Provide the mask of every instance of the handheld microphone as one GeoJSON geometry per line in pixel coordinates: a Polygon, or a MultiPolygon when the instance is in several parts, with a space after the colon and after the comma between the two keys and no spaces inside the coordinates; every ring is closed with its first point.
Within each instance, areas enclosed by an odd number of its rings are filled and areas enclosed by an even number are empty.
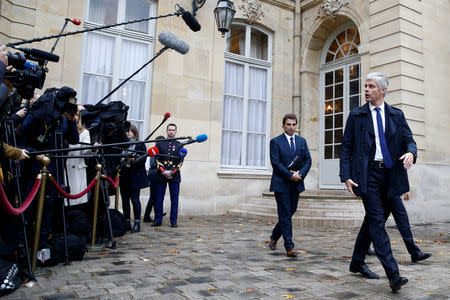
{"type": "Polygon", "coordinates": [[[170,118],[171,114],[168,112],[167,111],[164,115],[164,120],[168,120],[166,119],[170,118]]]}
{"type": "Polygon", "coordinates": [[[184,158],[187,154],[188,152],[186,148],[182,148],[178,151],[180,152],[178,153],[180,157],[184,158]]]}
{"type": "Polygon", "coordinates": [[[79,19],[75,19],[65,18],[66,21],[70,21],[72,23],[76,25],[80,25],[81,24],[81,20],[79,19]]]}
{"type": "Polygon", "coordinates": [[[185,42],[179,39],[172,34],[167,32],[163,32],[158,35],[158,40],[159,40],[161,44],[182,54],[186,54],[189,50],[189,45],[185,42]]]}
{"type": "Polygon", "coordinates": [[[194,139],[191,138],[186,141],[184,141],[180,143],[181,145],[182,146],[194,143],[196,142],[201,143],[207,140],[207,138],[208,138],[206,134],[203,134],[199,135],[194,139]]]}
{"type": "Polygon", "coordinates": [[[179,12],[182,14],[182,18],[191,30],[195,32],[199,31],[201,28],[201,26],[194,16],[188,11],[185,10],[180,6],[179,12]]]}
{"type": "Polygon", "coordinates": [[[159,154],[159,149],[156,147],[153,147],[149,148],[147,152],[150,157],[154,157],[159,154]]]}
{"type": "Polygon", "coordinates": [[[24,48],[20,47],[15,47],[15,49],[17,49],[23,52],[31,55],[38,58],[45,60],[54,62],[58,62],[59,60],[59,56],[49,52],[44,51],[37,49],[24,48]]]}

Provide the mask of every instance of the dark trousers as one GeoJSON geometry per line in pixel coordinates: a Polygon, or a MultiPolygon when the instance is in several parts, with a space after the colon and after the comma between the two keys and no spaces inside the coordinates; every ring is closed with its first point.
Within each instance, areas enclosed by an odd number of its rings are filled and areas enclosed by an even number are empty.
{"type": "Polygon", "coordinates": [[[133,206],[133,210],[134,216],[135,221],[140,221],[141,217],[140,189],[134,190],[133,190],[129,188],[122,188],[122,186],[120,190],[122,201],[122,206],[124,215],[127,220],[130,220],[130,199],[131,201],[133,206]]]}
{"type": "Polygon", "coordinates": [[[153,208],[156,216],[156,199],[157,195],[156,190],[156,183],[152,182],[150,182],[150,194],[146,207],[144,215],[144,218],[148,217],[149,219],[150,217],[150,215],[153,208]]]}
{"type": "Polygon", "coordinates": [[[274,228],[272,234],[272,240],[277,241],[282,235],[284,240],[284,245],[286,249],[294,248],[294,244],[292,240],[293,233],[292,232],[292,217],[297,209],[298,201],[299,197],[299,193],[294,185],[292,184],[289,191],[285,192],[275,192],[275,196],[277,204],[277,208],[278,216],[279,221],[274,228]]]}
{"type": "Polygon", "coordinates": [[[156,201],[155,218],[154,223],[162,223],[163,213],[163,205],[167,184],[169,185],[170,196],[171,202],[170,221],[171,225],[177,223],[178,205],[180,183],[166,182],[162,183],[155,183],[156,189],[156,201]]]}
{"type": "Polygon", "coordinates": [[[390,210],[389,200],[387,195],[389,186],[387,173],[387,169],[381,168],[374,166],[368,166],[367,196],[363,198],[363,202],[366,213],[356,241],[352,259],[352,264],[360,264],[364,262],[365,255],[372,240],[376,255],[382,264],[384,268],[388,278],[392,278],[394,275],[399,273],[398,266],[393,256],[388,235],[385,229],[385,213],[390,210]]]}

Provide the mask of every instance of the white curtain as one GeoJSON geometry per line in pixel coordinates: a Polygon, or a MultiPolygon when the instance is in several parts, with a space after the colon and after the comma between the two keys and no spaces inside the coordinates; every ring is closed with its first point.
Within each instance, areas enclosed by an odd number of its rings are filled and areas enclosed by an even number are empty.
{"type": "Polygon", "coordinates": [[[252,29],[251,36],[250,51],[250,55],[251,57],[263,60],[267,60],[267,50],[268,36],[263,33],[254,29],[252,29]]]}
{"type": "Polygon", "coordinates": [[[96,23],[101,24],[113,24],[117,22],[118,0],[90,0],[88,21],[96,23]]]}
{"type": "MultiPolygon", "coordinates": [[[[128,21],[140,19],[147,18],[149,17],[150,9],[149,5],[147,2],[140,0],[126,0],[126,12],[125,21],[128,21]]],[[[126,29],[140,32],[144,33],[148,33],[148,21],[144,22],[140,22],[126,25],[126,29]]]]}
{"type": "Polygon", "coordinates": [[[84,63],[83,88],[83,96],[82,103],[95,104],[109,92],[110,92],[112,84],[114,49],[115,40],[113,37],[92,33],[87,33],[87,40],[86,49],[84,53],[85,62],[84,63]]]}
{"type": "Polygon", "coordinates": [[[244,81],[244,66],[242,65],[227,62],[225,68],[225,90],[223,110],[222,152],[221,157],[222,164],[231,165],[241,165],[242,134],[243,126],[243,113],[244,81]]]}

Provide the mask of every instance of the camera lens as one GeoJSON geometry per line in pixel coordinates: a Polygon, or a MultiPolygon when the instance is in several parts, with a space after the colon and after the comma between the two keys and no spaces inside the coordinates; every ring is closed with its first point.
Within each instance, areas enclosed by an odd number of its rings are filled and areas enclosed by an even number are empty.
{"type": "Polygon", "coordinates": [[[26,58],[24,54],[20,53],[21,52],[12,53],[8,51],[7,53],[8,61],[8,65],[10,65],[17,69],[23,69],[26,62],[26,58]]]}

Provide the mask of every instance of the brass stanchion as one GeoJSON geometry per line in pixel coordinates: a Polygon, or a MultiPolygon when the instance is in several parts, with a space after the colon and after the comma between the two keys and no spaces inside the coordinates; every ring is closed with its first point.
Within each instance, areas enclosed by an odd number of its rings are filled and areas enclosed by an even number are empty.
{"type": "Polygon", "coordinates": [[[120,188],[120,168],[117,172],[116,179],[117,177],[117,184],[115,196],[115,209],[118,210],[119,208],[119,204],[120,188]]]}
{"type": "Polygon", "coordinates": [[[36,276],[44,276],[48,274],[37,272],[35,272],[36,268],[37,260],[37,255],[40,237],[42,218],[46,186],[47,176],[48,178],[48,172],[47,167],[50,163],[50,159],[46,156],[40,160],[43,165],[40,175],[39,173],[38,178],[41,178],[41,183],[40,187],[38,200],[36,214],[35,227],[35,231],[32,255],[32,272],[34,272],[36,276]]]}
{"type": "Polygon", "coordinates": [[[90,251],[95,246],[96,234],[97,218],[98,210],[99,192],[100,188],[101,176],[102,165],[98,164],[96,166],[97,173],[96,176],[96,183],[94,193],[94,209],[93,216],[92,235],[90,251]]]}

